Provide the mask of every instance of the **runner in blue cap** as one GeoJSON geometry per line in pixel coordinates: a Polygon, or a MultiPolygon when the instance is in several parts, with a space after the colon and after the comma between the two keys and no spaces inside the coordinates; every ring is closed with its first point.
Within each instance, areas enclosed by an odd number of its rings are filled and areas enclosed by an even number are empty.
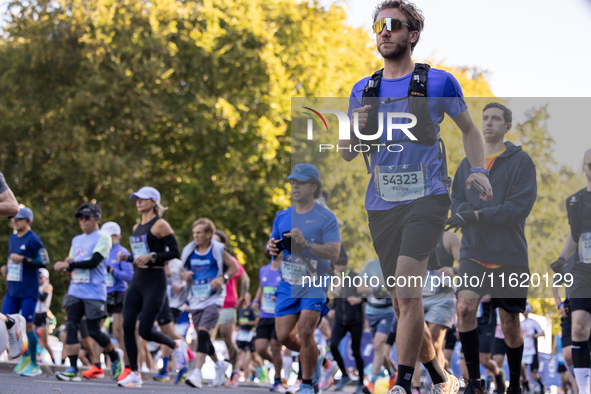
{"type": "Polygon", "coordinates": [[[34,377],[42,373],[36,361],[38,337],[35,332],[34,320],[35,316],[35,309],[39,295],[39,268],[47,266],[49,262],[48,254],[39,236],[30,229],[34,218],[32,210],[23,206],[12,220],[13,229],[17,232],[9,237],[9,254],[7,268],[7,290],[2,307],[2,313],[8,315],[16,315],[21,312],[26,321],[26,331],[29,344],[27,352],[21,359],[14,372],[24,376],[34,377]]]}
{"type": "Polygon", "coordinates": [[[283,251],[281,266],[281,279],[276,293],[275,320],[276,333],[279,341],[289,349],[299,352],[302,371],[302,383],[298,392],[302,394],[314,394],[313,385],[319,382],[324,348],[318,348],[314,336],[314,332],[322,316],[328,312],[326,305],[327,293],[327,286],[316,287],[303,281],[311,279],[317,282],[326,278],[331,262],[338,259],[341,247],[341,236],[336,216],[328,209],[315,202],[321,193],[322,187],[319,170],[313,164],[301,163],[295,165],[289,177],[291,186],[291,195],[295,205],[278,213],[274,220],[272,233],[264,253],[268,259],[272,259],[283,251]]]}
{"type": "MultiPolygon", "coordinates": [[[[13,317],[0,313],[0,349],[5,349],[8,342],[9,346],[9,357],[14,358],[21,356],[27,348],[28,343],[28,339],[26,335],[26,323],[24,318],[18,314],[13,317]]],[[[13,216],[19,213],[19,209],[18,203],[12,192],[6,183],[2,172],[0,172],[0,216],[13,216]]]]}

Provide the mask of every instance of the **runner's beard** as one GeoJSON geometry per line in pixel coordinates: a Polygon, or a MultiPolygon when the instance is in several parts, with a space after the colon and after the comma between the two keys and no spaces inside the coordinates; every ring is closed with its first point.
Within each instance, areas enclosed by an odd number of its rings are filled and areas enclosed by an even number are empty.
{"type": "Polygon", "coordinates": [[[386,50],[382,46],[378,46],[378,50],[383,58],[388,59],[394,60],[400,58],[407,52],[409,45],[409,36],[407,35],[406,39],[401,43],[395,45],[393,49],[386,50]]]}

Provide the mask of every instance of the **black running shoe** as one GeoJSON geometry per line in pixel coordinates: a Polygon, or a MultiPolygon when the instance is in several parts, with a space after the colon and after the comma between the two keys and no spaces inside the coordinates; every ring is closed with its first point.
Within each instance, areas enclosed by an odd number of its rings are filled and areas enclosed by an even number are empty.
{"type": "Polygon", "coordinates": [[[522,394],[522,389],[520,388],[516,388],[508,387],[506,391],[506,394],[522,394]]]}
{"type": "Polygon", "coordinates": [[[487,394],[486,385],[485,381],[481,379],[469,379],[464,391],[464,394],[487,394]]]}
{"type": "Polygon", "coordinates": [[[505,380],[505,375],[503,370],[501,368],[499,375],[495,376],[495,380],[496,386],[495,394],[505,394],[506,389],[505,380]]]}

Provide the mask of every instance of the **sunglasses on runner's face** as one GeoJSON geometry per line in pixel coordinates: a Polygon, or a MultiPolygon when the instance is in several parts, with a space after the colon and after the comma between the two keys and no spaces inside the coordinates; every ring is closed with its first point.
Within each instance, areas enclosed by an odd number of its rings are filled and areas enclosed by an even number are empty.
{"type": "Polygon", "coordinates": [[[385,25],[388,31],[400,30],[402,27],[404,25],[411,29],[411,26],[407,23],[399,19],[395,18],[386,18],[382,18],[377,20],[373,25],[373,33],[381,33],[385,25]]]}
{"type": "Polygon", "coordinates": [[[90,215],[79,214],[81,215],[77,215],[77,219],[80,221],[83,220],[88,221],[93,217],[90,215]]]}
{"type": "Polygon", "coordinates": [[[587,165],[590,171],[591,169],[591,162],[587,163],[584,163],[584,165],[587,165]]]}

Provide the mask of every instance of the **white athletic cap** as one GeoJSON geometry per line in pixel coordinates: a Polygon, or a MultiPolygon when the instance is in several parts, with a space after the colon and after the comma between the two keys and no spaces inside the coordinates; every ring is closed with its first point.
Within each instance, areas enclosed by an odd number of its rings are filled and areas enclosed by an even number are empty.
{"type": "Polygon", "coordinates": [[[530,303],[528,302],[526,305],[525,309],[525,313],[530,313],[532,311],[532,307],[530,303]]]}
{"type": "Polygon", "coordinates": [[[137,192],[131,194],[129,198],[134,201],[138,199],[138,198],[143,199],[150,199],[156,202],[156,203],[160,203],[160,198],[161,200],[160,193],[155,188],[147,186],[140,188],[137,192]]]}
{"type": "Polygon", "coordinates": [[[47,279],[49,279],[49,273],[47,269],[43,268],[39,268],[39,274],[47,279]]]}
{"type": "Polygon", "coordinates": [[[116,223],[111,221],[111,222],[104,223],[101,228],[101,231],[111,236],[114,235],[121,235],[121,230],[120,226],[116,223]]]}

